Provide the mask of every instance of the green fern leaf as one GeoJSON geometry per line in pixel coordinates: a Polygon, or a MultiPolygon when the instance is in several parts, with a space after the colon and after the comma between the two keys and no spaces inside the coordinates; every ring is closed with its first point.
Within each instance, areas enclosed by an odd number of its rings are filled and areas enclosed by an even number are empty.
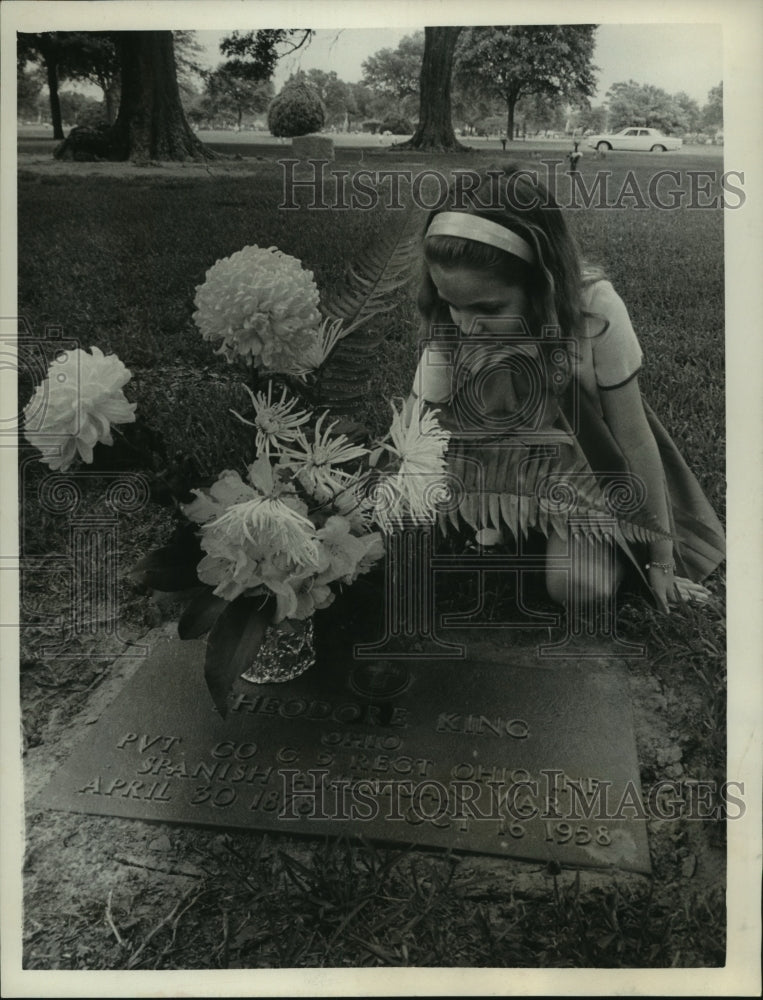
{"type": "Polygon", "coordinates": [[[518,500],[518,525],[524,538],[527,539],[529,524],[529,511],[528,496],[520,493],[518,500]]]}
{"type": "Polygon", "coordinates": [[[488,496],[489,515],[490,521],[490,527],[500,531],[501,524],[499,496],[497,493],[491,492],[488,496]]]}
{"type": "Polygon", "coordinates": [[[319,370],[315,390],[316,402],[339,414],[351,414],[359,409],[367,392],[373,370],[374,356],[385,335],[378,327],[369,326],[369,320],[392,309],[399,301],[398,291],[410,281],[420,257],[420,235],[422,212],[412,205],[406,212],[388,213],[387,217],[395,221],[380,235],[376,235],[359,260],[348,267],[343,280],[335,285],[323,299],[321,310],[326,318],[343,321],[344,327],[342,337],[319,370]]]}
{"type": "Polygon", "coordinates": [[[567,538],[567,520],[566,516],[554,513],[549,514],[549,522],[555,533],[563,538],[567,538]]]}
{"type": "Polygon", "coordinates": [[[468,492],[463,498],[459,506],[459,512],[466,523],[475,530],[478,530],[477,519],[477,496],[468,492]]]}
{"type": "Polygon", "coordinates": [[[521,467],[521,473],[522,481],[521,490],[529,495],[536,496],[538,483],[538,473],[542,463],[542,456],[536,454],[531,457],[525,457],[521,467]]]}
{"type": "Polygon", "coordinates": [[[536,495],[535,494],[528,494],[526,498],[527,502],[527,519],[528,527],[532,527],[533,529],[537,529],[538,523],[539,506],[536,495]]]}
{"type": "Polygon", "coordinates": [[[460,529],[460,525],[458,517],[458,510],[454,507],[449,507],[447,515],[454,529],[457,531],[460,529]]]}
{"type": "Polygon", "coordinates": [[[549,518],[547,505],[542,499],[538,502],[537,500],[538,513],[537,520],[539,529],[545,537],[548,537],[549,531],[549,518]]]}
{"type": "MultiPolygon", "coordinates": [[[[421,211],[412,207],[400,215],[401,223],[376,236],[359,261],[348,267],[342,282],[334,286],[322,302],[322,312],[326,317],[343,320],[348,334],[377,314],[388,311],[396,305],[392,294],[409,282],[420,257],[420,243],[421,211]]],[[[345,337],[337,348],[337,354],[345,343],[345,337]]]]}
{"type": "Polygon", "coordinates": [[[503,520],[515,536],[517,536],[518,512],[518,499],[516,495],[509,493],[500,493],[500,507],[503,520]]]}

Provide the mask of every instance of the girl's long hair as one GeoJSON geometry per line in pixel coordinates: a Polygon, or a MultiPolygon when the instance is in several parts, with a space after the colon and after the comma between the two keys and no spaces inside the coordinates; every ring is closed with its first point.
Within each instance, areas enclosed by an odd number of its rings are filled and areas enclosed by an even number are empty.
{"type": "Polygon", "coordinates": [[[426,226],[442,211],[463,210],[496,223],[514,232],[529,243],[535,254],[534,264],[487,244],[451,236],[435,236],[424,241],[424,266],[417,302],[425,328],[422,335],[428,338],[432,325],[453,325],[448,308],[439,297],[427,265],[435,263],[445,267],[461,266],[491,272],[505,281],[523,287],[530,305],[527,320],[531,335],[546,358],[552,391],[559,394],[571,377],[570,341],[579,340],[584,334],[586,313],[583,307],[583,288],[604,276],[602,270],[585,265],[561,209],[545,186],[537,179],[537,170],[510,164],[502,168],[489,168],[481,174],[480,184],[468,192],[469,204],[464,204],[466,192],[452,186],[446,204],[430,213],[426,226]],[[544,329],[557,329],[562,339],[544,337],[544,329]],[[566,358],[560,362],[558,349],[561,345],[566,358]]]}

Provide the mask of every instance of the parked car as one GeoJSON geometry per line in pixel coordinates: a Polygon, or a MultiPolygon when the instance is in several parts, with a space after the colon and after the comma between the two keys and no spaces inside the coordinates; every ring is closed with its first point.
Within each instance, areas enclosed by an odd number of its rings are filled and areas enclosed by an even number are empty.
{"type": "Polygon", "coordinates": [[[611,134],[595,134],[587,137],[586,141],[588,145],[602,152],[613,150],[624,150],[662,152],[681,148],[683,139],[664,135],[654,128],[636,127],[627,127],[619,132],[611,134]]]}

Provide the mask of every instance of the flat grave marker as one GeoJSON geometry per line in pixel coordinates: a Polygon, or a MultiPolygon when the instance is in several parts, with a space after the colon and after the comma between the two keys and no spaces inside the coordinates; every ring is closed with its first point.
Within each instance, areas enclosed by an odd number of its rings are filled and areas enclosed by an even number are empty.
{"type": "Polygon", "coordinates": [[[100,718],[82,734],[82,743],[34,800],[32,806],[102,815],[316,836],[343,836],[585,867],[615,867],[648,875],[650,867],[626,671],[618,662],[540,660],[507,651],[507,663],[476,659],[432,661],[360,661],[328,679],[318,666],[286,684],[256,685],[238,681],[226,720],[215,711],[203,680],[204,641],[162,641],[100,718]]]}

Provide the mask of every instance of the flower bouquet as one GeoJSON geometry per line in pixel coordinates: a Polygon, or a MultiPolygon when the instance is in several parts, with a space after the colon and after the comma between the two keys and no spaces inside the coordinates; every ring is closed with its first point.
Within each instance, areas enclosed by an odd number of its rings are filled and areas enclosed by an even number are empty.
{"type": "MultiPolygon", "coordinates": [[[[185,592],[190,600],[178,621],[181,638],[208,636],[204,678],[218,710],[225,715],[227,697],[236,678],[252,668],[254,680],[283,680],[310,665],[309,634],[312,617],[385,555],[385,536],[404,520],[433,522],[436,508],[419,484],[442,475],[448,437],[432,413],[414,405],[393,405],[390,432],[374,443],[360,424],[332,416],[332,404],[345,414],[360,399],[368,374],[370,354],[380,338],[366,327],[367,321],[392,305],[390,293],[411,275],[413,243],[404,230],[391,240],[382,238],[323,303],[311,272],[279,249],[248,246],[213,265],[196,291],[194,321],[203,338],[240,371],[252,411],[231,416],[251,428],[253,458],[192,489],[174,487],[173,504],[181,521],[168,543],[144,557],[131,571],[131,579],[154,591],[185,592]],[[300,661],[278,674],[276,635],[291,637],[300,661]]],[[[65,471],[76,462],[93,463],[96,444],[112,446],[114,425],[136,422],[136,405],[122,392],[132,376],[120,359],[95,347],[58,356],[25,409],[25,435],[51,470],[65,471]]],[[[171,485],[179,481],[172,468],[158,469],[161,447],[147,425],[138,438],[141,444],[149,437],[154,480],[171,485]]],[[[118,432],[128,460],[140,451],[123,432],[118,432]]]]}
{"type": "Polygon", "coordinates": [[[350,585],[386,554],[384,537],[405,519],[432,522],[437,511],[418,482],[443,476],[448,434],[440,428],[434,414],[416,404],[392,405],[392,425],[386,437],[372,443],[359,423],[332,418],[330,409],[318,406],[321,372],[339,344],[379,310],[367,294],[353,316],[321,314],[313,276],[295,259],[274,248],[247,247],[212,266],[196,294],[194,319],[200,331],[231,364],[239,364],[253,386],[246,385],[252,412],[232,414],[251,428],[256,459],[239,470],[224,469],[210,486],[192,489],[193,500],[179,505],[184,521],[169,544],[145,557],[134,569],[133,578],[156,590],[194,590],[179,621],[179,635],[194,639],[209,633],[204,677],[218,710],[224,715],[228,695],[236,678],[252,669],[251,680],[285,680],[311,664],[307,642],[296,642],[302,660],[285,671],[277,662],[273,633],[300,638],[309,627],[314,613],[329,606],[340,589],[350,585]]]}

